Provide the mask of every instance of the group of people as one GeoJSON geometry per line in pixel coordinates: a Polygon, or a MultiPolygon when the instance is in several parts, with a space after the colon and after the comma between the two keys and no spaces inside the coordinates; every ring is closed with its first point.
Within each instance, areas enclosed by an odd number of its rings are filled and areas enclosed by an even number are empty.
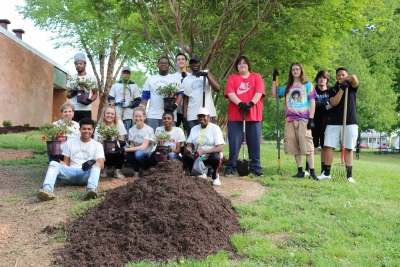
{"type": "MultiPolygon", "coordinates": [[[[51,160],[43,187],[37,197],[42,200],[54,199],[54,184],[57,178],[68,184],[87,185],[85,197],[97,197],[97,185],[100,177],[107,177],[107,167],[114,167],[114,178],[125,178],[121,170],[125,160],[133,169],[135,179],[141,176],[140,172],[155,164],[155,144],[157,133],[162,131],[168,133],[170,137],[166,144],[170,149],[167,157],[180,160],[190,172],[196,159],[201,157],[210,172],[197,176],[201,178],[212,177],[214,185],[220,185],[219,172],[222,162],[222,148],[225,143],[220,127],[212,122],[216,115],[212,92],[219,92],[220,86],[215,80],[210,71],[201,69],[201,61],[196,55],[189,60],[190,73],[186,72],[187,58],[185,54],[179,52],[175,58],[177,72],[170,75],[170,62],[168,57],[161,57],[158,61],[158,74],[149,77],[146,81],[141,94],[137,85],[130,80],[131,70],[127,66],[122,68],[121,79],[113,85],[108,96],[109,106],[104,108],[99,123],[105,123],[107,127],[115,126],[119,133],[118,140],[119,148],[113,153],[105,153],[101,144],[95,141],[100,135],[91,118],[91,104],[97,97],[97,88],[90,88],[88,98],[85,103],[77,101],[78,90],[88,88],[73,88],[67,82],[67,97],[72,101],[61,108],[63,122],[76,128],[79,120],[79,132],[75,131],[74,136],[80,138],[69,138],[64,145],[61,160],[51,160]],[[164,108],[163,97],[157,92],[158,88],[166,86],[172,83],[180,84],[182,89],[176,93],[175,102],[169,109],[164,108]],[[182,123],[187,135],[178,127],[182,123]]],[[[319,72],[316,79],[317,89],[308,81],[301,63],[294,63],[291,67],[287,84],[276,90],[275,73],[271,91],[273,97],[285,97],[285,113],[287,122],[285,126],[285,153],[295,156],[299,172],[294,177],[302,177],[306,175],[301,166],[301,156],[306,155],[310,170],[310,175],[316,180],[330,177],[330,166],[333,158],[332,151],[340,137],[340,109],[343,105],[343,91],[349,89],[349,109],[348,124],[356,125],[347,134],[351,137],[346,139],[346,161],[350,182],[354,181],[351,175],[352,158],[348,150],[352,149],[352,137],[357,129],[357,117],[355,111],[355,96],[358,86],[358,79],[353,75],[348,76],[346,70],[342,68],[337,70],[338,84],[328,90],[329,74],[325,71],[319,72]],[[322,165],[324,169],[319,177],[315,176],[314,163],[314,148],[320,138],[323,149],[322,165]],[[322,130],[326,124],[332,133],[322,130]]],[[[260,148],[263,99],[266,95],[263,79],[260,74],[251,71],[251,65],[248,57],[240,56],[236,59],[234,66],[237,72],[228,78],[224,95],[229,100],[228,109],[227,135],[229,142],[229,160],[225,170],[225,177],[236,174],[236,162],[243,139],[242,132],[246,134],[248,154],[251,159],[250,172],[257,176],[263,176],[260,160],[260,148]]],[[[94,76],[86,73],[86,56],[82,53],[77,53],[74,58],[77,73],[73,78],[84,77],[94,81],[94,76]]]]}

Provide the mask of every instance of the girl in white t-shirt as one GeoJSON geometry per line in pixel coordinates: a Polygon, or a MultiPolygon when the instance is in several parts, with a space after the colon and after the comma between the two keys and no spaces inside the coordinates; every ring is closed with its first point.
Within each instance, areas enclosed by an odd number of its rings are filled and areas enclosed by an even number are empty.
{"type": "Polygon", "coordinates": [[[154,129],[144,123],[146,119],[146,113],[144,108],[139,107],[134,109],[133,118],[135,124],[129,131],[129,138],[130,146],[125,147],[125,157],[127,162],[131,165],[134,170],[133,178],[138,178],[140,169],[141,168],[145,170],[150,167],[150,154],[152,150],[153,146],[154,136],[154,129]]]}
{"type": "MultiPolygon", "coordinates": [[[[118,119],[116,115],[116,111],[115,107],[111,106],[106,106],[103,110],[102,114],[98,122],[98,125],[95,130],[94,136],[94,140],[102,139],[100,134],[98,132],[98,128],[100,123],[104,123],[108,126],[115,126],[119,133],[119,142],[125,145],[124,138],[127,133],[122,121],[118,119]]],[[[114,178],[126,178],[121,171],[124,161],[124,155],[121,153],[115,152],[117,153],[105,153],[105,160],[104,169],[101,170],[100,177],[103,178],[107,177],[107,166],[111,167],[115,166],[114,178]]]]}
{"type": "MultiPolygon", "coordinates": [[[[170,139],[166,142],[165,141],[164,146],[168,146],[171,148],[171,152],[168,155],[168,159],[174,158],[175,159],[182,160],[181,156],[180,156],[182,144],[185,140],[186,141],[184,133],[182,129],[178,127],[173,126],[174,120],[174,114],[168,111],[164,113],[162,117],[162,121],[164,126],[158,127],[156,128],[155,135],[156,137],[158,132],[162,132],[163,131],[170,135],[170,139]]],[[[152,160],[152,162],[156,162],[155,159],[155,152],[153,152],[151,156],[152,160]]]]}

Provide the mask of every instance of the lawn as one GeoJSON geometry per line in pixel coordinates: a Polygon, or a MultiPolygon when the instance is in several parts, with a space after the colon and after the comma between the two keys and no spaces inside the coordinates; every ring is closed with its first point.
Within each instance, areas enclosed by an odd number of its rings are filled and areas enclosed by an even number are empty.
{"type": "MultiPolygon", "coordinates": [[[[253,203],[241,204],[233,204],[240,216],[239,221],[246,234],[237,234],[231,237],[231,241],[237,250],[237,254],[231,255],[221,252],[200,261],[182,258],[172,261],[162,266],[400,266],[400,196],[400,154],[375,154],[372,150],[362,149],[359,160],[354,159],[353,176],[357,183],[323,181],[317,182],[310,179],[294,179],[290,177],[297,172],[294,157],[285,155],[281,150],[281,167],[282,175],[278,175],[276,144],[266,143],[261,146],[264,177],[256,178],[268,189],[262,197],[253,203]]],[[[32,149],[37,152],[46,148],[37,132],[26,141],[24,134],[0,136],[0,147],[5,148],[32,149]]],[[[35,168],[37,161],[33,160],[24,162],[25,168],[35,168]]],[[[127,266],[159,266],[148,262],[135,263],[127,266]]],[[[320,172],[320,156],[316,155],[316,173],[320,172]]],[[[339,162],[339,152],[335,152],[334,164],[339,162]]],[[[0,164],[2,165],[15,165],[14,161],[0,164]]],[[[224,149],[224,154],[228,155],[227,145],[224,149]]]]}

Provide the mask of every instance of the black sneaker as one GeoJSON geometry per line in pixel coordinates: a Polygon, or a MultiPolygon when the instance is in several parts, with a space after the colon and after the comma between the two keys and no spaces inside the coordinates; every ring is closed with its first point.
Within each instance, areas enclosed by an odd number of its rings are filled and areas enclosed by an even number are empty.
{"type": "Polygon", "coordinates": [[[236,174],[234,172],[227,170],[225,170],[224,175],[225,176],[233,176],[236,174]]]}
{"type": "Polygon", "coordinates": [[[304,178],[305,176],[305,172],[298,172],[297,174],[292,176],[292,178],[304,178]]]}
{"type": "Polygon", "coordinates": [[[257,176],[262,177],[263,177],[263,173],[260,169],[259,171],[254,171],[250,172],[257,176]]]}

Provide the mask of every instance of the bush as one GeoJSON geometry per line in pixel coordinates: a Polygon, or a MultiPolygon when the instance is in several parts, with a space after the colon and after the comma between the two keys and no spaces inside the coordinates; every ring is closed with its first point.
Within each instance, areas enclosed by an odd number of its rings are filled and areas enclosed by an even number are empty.
{"type": "Polygon", "coordinates": [[[10,120],[4,120],[3,123],[4,128],[5,127],[9,127],[12,126],[12,121],[10,120]]]}
{"type": "Polygon", "coordinates": [[[26,123],[22,126],[26,127],[30,127],[30,124],[28,123],[26,123]]]}

